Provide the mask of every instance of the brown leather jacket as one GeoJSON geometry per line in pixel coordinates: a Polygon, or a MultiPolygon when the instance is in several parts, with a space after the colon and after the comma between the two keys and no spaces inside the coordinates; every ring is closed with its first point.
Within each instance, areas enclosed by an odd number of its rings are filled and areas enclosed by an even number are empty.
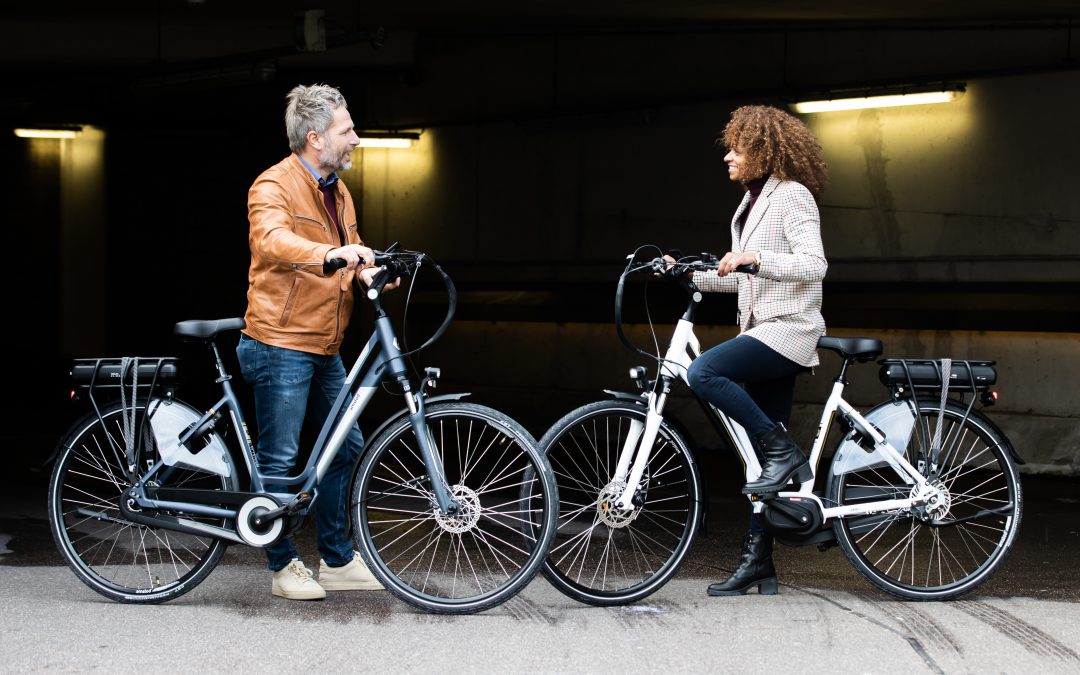
{"type": "MultiPolygon", "coordinates": [[[[325,206],[316,180],[294,153],[256,178],[248,193],[250,262],[245,334],[267,344],[315,354],[337,354],[349,320],[353,303],[353,271],[339,270],[329,276],[323,275],[322,264],[327,251],[340,246],[336,227],[325,206]]],[[[360,244],[354,205],[344,181],[336,182],[339,221],[345,231],[346,243],[360,244]]]]}

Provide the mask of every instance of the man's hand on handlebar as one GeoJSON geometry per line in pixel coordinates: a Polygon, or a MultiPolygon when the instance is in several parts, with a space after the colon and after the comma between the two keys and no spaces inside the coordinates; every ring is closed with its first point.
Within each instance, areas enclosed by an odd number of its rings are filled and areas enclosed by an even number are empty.
{"type": "MultiPolygon", "coordinates": [[[[370,288],[374,281],[375,276],[385,269],[382,267],[369,267],[361,270],[359,274],[366,287],[370,288]]],[[[393,290],[400,285],[401,277],[397,277],[383,286],[383,291],[393,290]]]]}
{"type": "Polygon", "coordinates": [[[689,269],[684,266],[676,267],[678,261],[671,254],[665,254],[662,258],[663,268],[662,272],[658,269],[654,272],[654,276],[666,276],[672,279],[677,278],[689,273],[689,269]]]}
{"type": "Polygon", "coordinates": [[[358,244],[351,244],[330,250],[324,257],[324,263],[336,258],[346,261],[345,268],[352,270],[357,268],[364,269],[373,268],[374,254],[372,249],[358,244]]]}

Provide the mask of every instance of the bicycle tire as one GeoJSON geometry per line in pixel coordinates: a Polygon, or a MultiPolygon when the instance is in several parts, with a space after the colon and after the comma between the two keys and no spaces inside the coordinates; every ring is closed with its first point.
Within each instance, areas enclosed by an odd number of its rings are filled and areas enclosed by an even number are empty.
{"type": "Polygon", "coordinates": [[[540,570],[553,534],[558,498],[551,472],[533,437],[521,425],[497,410],[471,403],[451,402],[427,405],[424,416],[434,445],[443,463],[451,494],[463,507],[457,517],[442,516],[427,484],[429,479],[407,414],[392,423],[370,443],[354,477],[350,507],[357,547],[368,566],[390,592],[408,604],[434,613],[465,614],[486,610],[508,600],[521,590],[540,570]]]}
{"type": "Polygon", "coordinates": [[[702,485],[696,461],[680,433],[665,420],[661,423],[643,480],[645,491],[644,502],[627,518],[602,507],[622,490],[612,486],[612,474],[620,451],[629,434],[631,422],[645,423],[646,407],[619,401],[602,401],[584,405],[561,418],[541,439],[540,446],[547,456],[560,493],[560,511],[554,540],[543,570],[548,581],[566,595],[583,603],[600,606],[622,605],[638,601],[657,591],[676,574],[695,540],[702,516],[702,485]],[[591,546],[600,543],[599,551],[591,546]]]}
{"type": "MultiPolygon", "coordinates": [[[[224,541],[131,522],[122,517],[118,506],[125,491],[131,487],[122,463],[125,434],[121,404],[116,403],[103,407],[101,417],[92,412],[74,424],[60,443],[49,485],[48,514],[53,539],[64,560],[82,582],[101,595],[121,603],[155,604],[171,600],[195,588],[215,567],[227,546],[224,541]]],[[[207,443],[220,443],[221,459],[228,467],[228,477],[173,465],[160,485],[210,489],[236,489],[236,468],[219,437],[212,434],[207,443]]],[[[195,409],[180,401],[151,400],[151,420],[168,406],[169,412],[181,414],[185,420],[199,418],[195,409]]],[[[157,443],[138,443],[136,463],[144,470],[157,461],[157,443]]],[[[144,400],[134,406],[137,416],[136,431],[148,404],[144,400]]],[[[223,526],[224,520],[185,515],[189,519],[223,526]]],[[[143,429],[152,430],[152,423],[143,429]]]]}
{"type": "MultiPolygon", "coordinates": [[[[942,453],[939,463],[940,482],[948,489],[949,501],[934,521],[953,524],[933,525],[909,511],[837,519],[832,523],[837,542],[852,565],[873,584],[889,594],[908,600],[948,600],[967,594],[988,580],[1003,564],[1017,536],[1023,510],[1023,495],[1010,443],[995,425],[974,409],[965,417],[966,407],[949,400],[942,418],[942,453]],[[1004,513],[987,516],[986,511],[1006,509],[1004,513]],[[972,520],[961,521],[977,514],[984,514],[972,520]]],[[[831,469],[827,492],[828,503],[842,506],[875,500],[910,496],[910,487],[900,481],[894,471],[873,460],[873,455],[858,460],[867,466],[841,472],[831,469]]],[[[908,401],[884,403],[866,416],[886,424],[890,415],[914,417],[914,409],[908,401]]],[[[915,424],[906,447],[897,447],[914,466],[926,441],[915,424]]],[[[935,429],[941,408],[940,401],[920,401],[920,414],[927,419],[931,431],[935,429]]]]}

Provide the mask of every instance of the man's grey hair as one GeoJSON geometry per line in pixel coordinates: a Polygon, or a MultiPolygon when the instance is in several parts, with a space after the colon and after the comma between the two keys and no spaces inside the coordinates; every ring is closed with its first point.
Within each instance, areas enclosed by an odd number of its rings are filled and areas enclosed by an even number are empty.
{"type": "Polygon", "coordinates": [[[324,84],[316,84],[308,86],[300,85],[291,90],[287,96],[287,105],[285,115],[286,127],[290,150],[299,153],[307,146],[307,135],[310,130],[324,135],[332,122],[335,110],[346,107],[346,101],[338,89],[324,84]]]}

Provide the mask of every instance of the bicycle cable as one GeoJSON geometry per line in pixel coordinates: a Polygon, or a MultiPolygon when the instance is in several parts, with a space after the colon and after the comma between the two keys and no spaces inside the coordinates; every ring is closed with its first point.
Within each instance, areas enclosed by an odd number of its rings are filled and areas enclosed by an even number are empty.
{"type": "Polygon", "coordinates": [[[666,363],[677,364],[661,355],[655,327],[651,317],[648,299],[648,277],[643,290],[643,298],[647,324],[656,350],[655,354],[644,351],[631,341],[622,328],[622,310],[625,281],[631,275],[644,270],[650,269],[671,279],[677,279],[692,272],[716,269],[716,263],[703,261],[697,256],[681,256],[673,263],[664,262],[662,249],[654,244],[641,245],[629,256],[627,265],[619,279],[616,293],[615,314],[616,330],[621,342],[634,353],[644,356],[656,362],[658,375],[666,363]],[[647,248],[657,251],[661,255],[651,260],[635,265],[639,253],[647,248]]]}
{"type": "MultiPolygon", "coordinates": [[[[396,251],[396,243],[384,251],[374,251],[376,263],[392,264],[396,269],[384,271],[385,278],[374,280],[371,288],[377,288],[380,294],[392,275],[410,277],[402,315],[401,336],[403,349],[400,355],[418,381],[423,381],[419,370],[412,357],[435,343],[447,330],[456,310],[457,295],[455,286],[450,278],[440,266],[426,253],[408,250],[396,251]],[[438,328],[418,348],[408,349],[407,327],[408,315],[413,299],[419,272],[424,265],[425,260],[438,274],[447,292],[448,300],[447,312],[438,328]]],[[[404,393],[391,391],[389,383],[384,381],[380,384],[387,393],[400,395],[404,393]]]]}

